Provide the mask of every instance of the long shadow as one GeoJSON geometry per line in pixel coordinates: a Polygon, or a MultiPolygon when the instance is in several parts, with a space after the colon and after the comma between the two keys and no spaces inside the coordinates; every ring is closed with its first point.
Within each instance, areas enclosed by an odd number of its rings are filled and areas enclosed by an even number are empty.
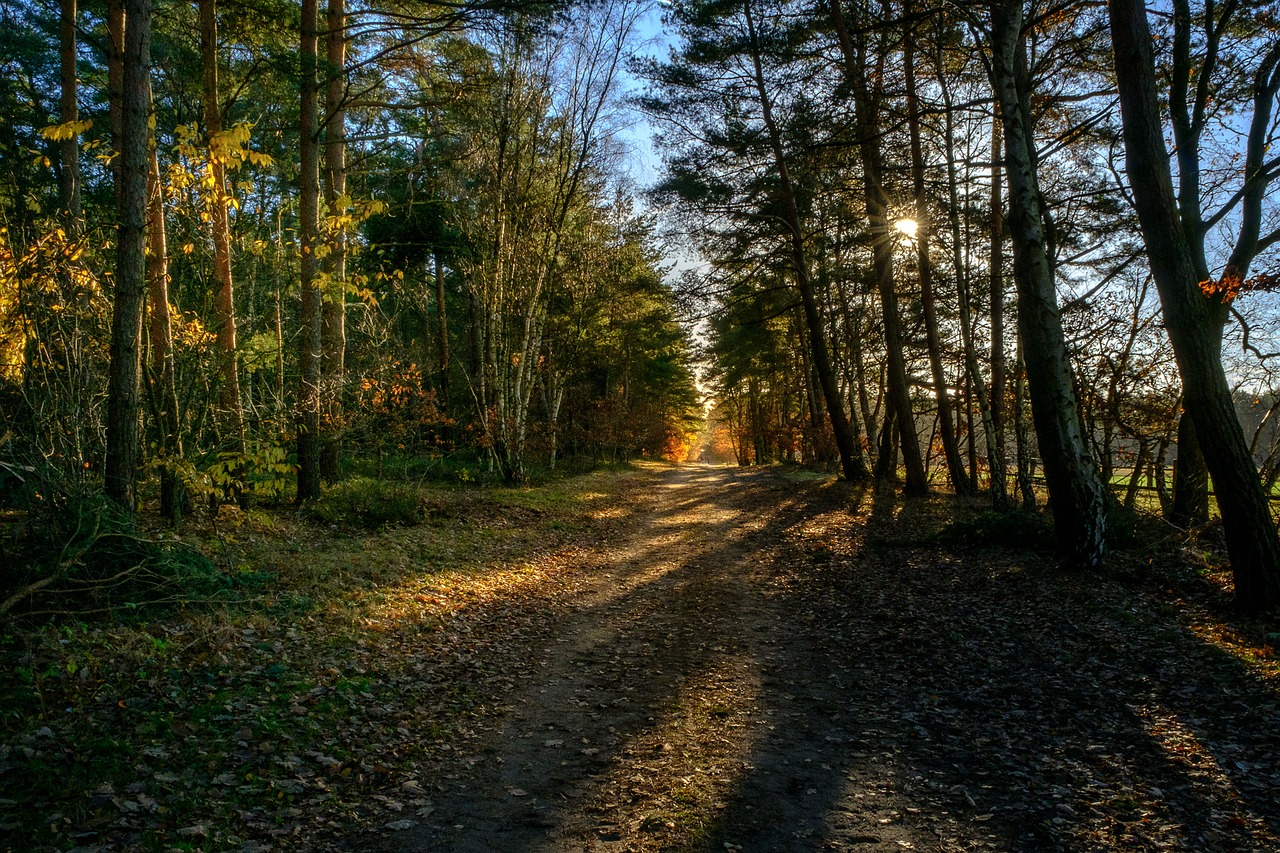
{"type": "Polygon", "coordinates": [[[726,516],[712,523],[711,549],[664,564],[663,544],[650,544],[651,527],[614,543],[619,551],[635,550],[623,563],[607,566],[625,591],[573,611],[532,661],[510,697],[500,733],[477,754],[460,758],[458,771],[446,778],[426,824],[399,841],[400,850],[539,850],[580,818],[579,810],[617,766],[620,750],[678,707],[686,685],[741,651],[742,620],[751,607],[751,591],[733,568],[762,547],[762,540],[779,535],[770,517],[744,517],[736,508],[758,502],[758,482],[773,483],[768,474],[734,472],[728,480],[746,487],[695,501],[677,499],[672,508],[649,513],[656,520],[703,503],[716,503],[726,516]]]}
{"type": "MultiPolygon", "coordinates": [[[[902,508],[891,493],[789,484],[767,471],[729,469],[709,479],[738,486],[673,499],[646,512],[655,523],[613,543],[631,551],[631,567],[610,565],[620,590],[583,602],[533,645],[538,650],[494,712],[504,723],[483,747],[463,746],[433,795],[436,811],[394,846],[407,850],[551,850],[593,835],[584,806],[627,766],[626,750],[678,710],[689,685],[732,658],[749,660],[758,681],[742,765],[709,827],[683,850],[861,850],[1279,850],[1280,696],[1239,661],[1184,630],[1158,602],[1112,583],[1087,581],[1018,555],[991,551],[956,553],[917,544],[926,503],[902,508]],[[707,504],[727,514],[711,523],[714,548],[662,563],[667,540],[649,541],[662,522],[707,504]],[[863,525],[877,528],[871,547],[814,551],[803,529],[819,515],[850,544],[862,541],[863,525]],[[776,508],[758,513],[761,493],[777,494],[776,508]]],[[[654,482],[701,489],[708,476],[654,482]]],[[[473,667],[456,672],[460,681],[480,675],[473,667]]]]}
{"type": "MultiPolygon", "coordinates": [[[[1280,801],[1275,796],[1280,745],[1280,697],[1238,661],[1183,630],[1156,604],[1115,586],[1092,586],[1053,570],[992,552],[951,555],[939,549],[881,545],[876,554],[862,553],[842,563],[805,567],[781,591],[780,611],[802,615],[803,625],[792,625],[784,671],[803,673],[826,666],[827,682],[807,685],[813,698],[799,706],[770,697],[776,714],[790,708],[790,730],[767,732],[753,750],[755,771],[742,777],[702,849],[722,849],[725,842],[753,850],[866,849],[969,849],[969,845],[1006,850],[1164,849],[1215,850],[1279,849],[1280,801]],[[798,768],[785,758],[812,749],[815,732],[825,740],[824,759],[798,768]],[[875,808],[891,792],[906,810],[875,808]]],[[[871,510],[882,522],[894,508],[878,494],[871,510]]]]}

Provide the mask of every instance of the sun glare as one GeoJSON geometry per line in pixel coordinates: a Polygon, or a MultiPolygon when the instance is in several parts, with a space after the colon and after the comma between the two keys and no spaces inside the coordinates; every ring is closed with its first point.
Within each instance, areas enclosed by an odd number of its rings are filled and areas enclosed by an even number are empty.
{"type": "Polygon", "coordinates": [[[915,220],[908,218],[904,218],[896,221],[895,226],[898,231],[912,238],[916,237],[918,225],[915,220]]]}

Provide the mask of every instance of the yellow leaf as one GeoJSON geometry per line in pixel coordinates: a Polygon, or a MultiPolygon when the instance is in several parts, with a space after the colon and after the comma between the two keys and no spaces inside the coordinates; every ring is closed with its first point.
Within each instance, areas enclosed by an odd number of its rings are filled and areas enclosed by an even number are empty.
{"type": "Polygon", "coordinates": [[[92,127],[93,122],[90,118],[86,120],[75,121],[44,127],[39,132],[43,137],[52,141],[62,141],[70,139],[83,133],[92,127]]]}

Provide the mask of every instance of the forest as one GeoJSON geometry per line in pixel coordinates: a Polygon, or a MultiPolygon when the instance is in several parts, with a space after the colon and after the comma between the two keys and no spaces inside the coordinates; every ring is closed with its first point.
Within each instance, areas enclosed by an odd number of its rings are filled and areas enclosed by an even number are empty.
{"type": "Polygon", "coordinates": [[[0,688],[0,849],[574,849],[586,837],[611,849],[897,849],[1240,849],[1280,844],[1280,814],[1259,791],[1280,781],[1274,727],[1257,723],[1280,704],[1280,373],[1280,18],[1261,0],[957,0],[0,0],[0,688]],[[1011,755],[1028,746],[1060,757],[1025,778],[1021,757],[990,767],[989,804],[975,776],[940,768],[964,722],[1011,755]],[[809,704],[795,715],[840,747],[760,729],[788,670],[809,704]],[[1063,737],[1021,720],[1069,664],[1081,672],[1063,737]],[[1109,729],[1145,783],[1119,782],[1085,759],[1109,729]],[[986,732],[963,695],[1004,678],[1013,686],[991,699],[1013,727],[986,732]],[[780,797],[772,823],[752,812],[782,783],[822,794],[825,811],[780,797]],[[1173,669],[1150,672],[1170,693],[1144,706],[1149,661],[1167,658],[1191,686],[1174,698],[1173,669]],[[1207,730],[1191,700],[1216,688],[1222,729],[1207,730]],[[872,813],[833,789],[866,784],[888,805],[872,813]],[[527,705],[534,741],[511,742],[507,714],[527,705]],[[715,751],[735,726],[751,734],[747,759],[715,751]],[[857,735],[837,705],[894,721],[857,735]],[[801,755],[831,774],[799,783],[782,768],[801,755]],[[882,746],[900,786],[861,760],[882,746]],[[1032,642],[1025,681],[1005,652],[1032,642]],[[591,667],[617,676],[615,689],[580,680],[591,667]],[[926,704],[901,678],[938,683],[926,704]],[[521,661],[549,669],[538,694],[521,661]],[[851,650],[889,662],[869,676],[851,650]],[[1174,757],[1148,774],[1152,742],[1174,757]],[[889,685],[873,707],[859,680],[889,685]],[[914,639],[925,624],[946,648],[914,639]]]}

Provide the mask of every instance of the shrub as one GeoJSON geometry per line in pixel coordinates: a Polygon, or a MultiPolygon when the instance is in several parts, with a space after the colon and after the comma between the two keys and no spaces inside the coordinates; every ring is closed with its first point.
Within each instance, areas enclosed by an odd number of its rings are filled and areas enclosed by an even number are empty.
{"type": "Polygon", "coordinates": [[[394,525],[410,526],[420,523],[425,519],[425,503],[421,491],[414,486],[370,478],[354,478],[332,486],[311,509],[315,517],[325,523],[372,528],[394,525]]]}
{"type": "Polygon", "coordinates": [[[40,610],[47,602],[50,612],[89,613],[170,606],[212,597],[230,585],[207,557],[186,544],[172,540],[151,540],[139,532],[130,516],[101,493],[86,487],[66,487],[47,480],[24,490],[22,503],[27,515],[27,533],[18,546],[18,557],[0,575],[0,610],[40,610]]]}
{"type": "Polygon", "coordinates": [[[949,545],[999,546],[1039,550],[1049,550],[1053,548],[1054,542],[1052,522],[1040,514],[1021,510],[1006,512],[988,510],[973,518],[954,522],[945,527],[934,536],[937,541],[949,545]]]}

